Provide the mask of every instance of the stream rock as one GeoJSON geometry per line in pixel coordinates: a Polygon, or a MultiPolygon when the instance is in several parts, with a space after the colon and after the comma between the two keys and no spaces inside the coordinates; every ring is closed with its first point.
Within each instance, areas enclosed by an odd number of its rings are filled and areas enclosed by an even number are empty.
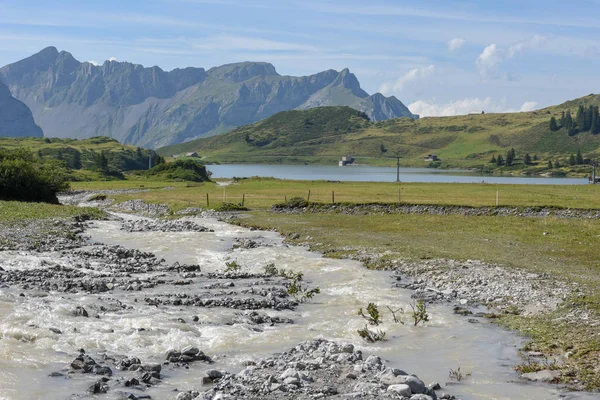
{"type": "MultiPolygon", "coordinates": [[[[355,351],[353,345],[342,345],[326,340],[319,339],[302,342],[288,351],[258,361],[236,374],[232,374],[225,371],[210,370],[206,371],[205,385],[213,386],[200,391],[183,392],[191,395],[198,393],[196,397],[189,397],[198,400],[235,399],[246,399],[250,400],[290,398],[304,400],[319,398],[345,399],[349,398],[392,399],[404,398],[417,400],[438,399],[435,390],[429,388],[417,377],[387,366],[376,356],[370,356],[365,360],[361,351],[355,351]]],[[[454,399],[453,395],[444,395],[440,398],[454,399]]]]}
{"type": "Polygon", "coordinates": [[[157,220],[139,219],[137,220],[125,220],[122,222],[121,229],[130,232],[150,232],[154,231],[165,232],[210,232],[214,231],[199,225],[192,221],[179,219],[175,220],[157,220]]]}

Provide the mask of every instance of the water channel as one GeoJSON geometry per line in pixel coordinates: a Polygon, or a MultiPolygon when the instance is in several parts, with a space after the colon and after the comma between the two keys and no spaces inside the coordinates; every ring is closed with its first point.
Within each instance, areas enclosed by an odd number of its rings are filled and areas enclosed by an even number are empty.
{"type": "MultiPolygon", "coordinates": [[[[296,180],[319,180],[352,181],[396,182],[397,169],[392,167],[350,166],[345,167],[314,165],[278,165],[256,164],[224,164],[222,165],[208,165],[207,169],[212,173],[214,178],[252,177],[257,176],[296,180]]],[[[400,182],[428,182],[461,183],[522,184],[571,185],[587,184],[588,180],[584,178],[557,178],[512,176],[507,174],[502,176],[478,174],[469,171],[451,170],[443,170],[428,168],[400,168],[400,182]]]]}
{"type": "MultiPolygon", "coordinates": [[[[438,381],[444,385],[448,380],[448,369],[458,367],[473,374],[467,381],[444,388],[461,399],[572,399],[599,398],[589,394],[565,393],[550,385],[525,384],[510,367],[521,362],[517,351],[525,340],[482,319],[475,323],[454,314],[449,306],[437,305],[428,307],[432,321],[417,327],[393,323],[388,315],[382,327],[387,332],[388,340],[374,344],[364,343],[355,332],[365,324],[356,310],[371,301],[383,306],[407,308],[412,303],[410,291],[393,287],[392,273],[367,270],[359,262],[325,258],[304,248],[285,245],[277,232],[253,231],[211,219],[199,218],[194,221],[215,231],[204,233],[182,232],[151,232],[129,233],[122,230],[118,221],[99,221],[85,233],[94,241],[152,252],[172,263],[199,264],[203,272],[223,271],[227,260],[236,260],[247,271],[261,272],[266,263],[275,263],[277,267],[304,273],[306,282],[321,289],[321,294],[293,311],[271,312],[293,319],[294,323],[256,328],[242,323],[228,324],[235,312],[229,309],[202,309],[150,307],[143,304],[143,298],[170,291],[191,293],[201,290],[205,282],[198,278],[189,286],[157,287],[140,293],[117,290],[99,294],[29,293],[22,297],[12,288],[0,288],[0,399],[66,399],[85,390],[87,383],[74,379],[49,378],[48,374],[69,365],[80,348],[85,348],[89,354],[130,354],[148,362],[161,362],[167,349],[192,345],[198,347],[217,361],[213,368],[240,371],[243,361],[283,351],[304,340],[320,338],[355,344],[366,354],[378,354],[391,365],[417,375],[426,382],[438,381]],[[71,311],[77,305],[107,304],[117,300],[128,308],[104,313],[101,319],[75,317],[71,311]],[[237,238],[250,238],[262,242],[262,246],[250,249],[232,249],[237,238]],[[47,327],[60,328],[62,335],[51,334],[47,327]],[[190,322],[191,315],[199,316],[199,322],[190,322]],[[185,324],[177,322],[178,317],[189,322],[185,324]]],[[[199,378],[207,366],[193,364],[190,369],[167,372],[162,384],[147,391],[155,399],[173,399],[173,389],[202,389],[199,378]]],[[[41,267],[44,263],[61,262],[58,254],[34,254],[19,252],[0,252],[0,264],[7,270],[41,267]]],[[[112,399],[110,392],[102,398],[112,399]]]]}

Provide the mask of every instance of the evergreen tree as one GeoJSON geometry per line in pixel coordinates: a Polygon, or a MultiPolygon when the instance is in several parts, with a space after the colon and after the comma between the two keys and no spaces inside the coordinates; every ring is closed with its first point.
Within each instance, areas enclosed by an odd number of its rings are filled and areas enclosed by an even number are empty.
{"type": "Polygon", "coordinates": [[[561,168],[561,165],[559,160],[556,160],[554,163],[554,167],[557,168],[561,168]]]}
{"type": "Polygon", "coordinates": [[[593,116],[593,111],[594,107],[590,105],[589,107],[585,108],[585,125],[583,131],[589,131],[591,127],[593,116]]]}
{"type": "Polygon", "coordinates": [[[579,105],[576,115],[576,120],[575,118],[577,128],[580,130],[585,131],[585,110],[583,105],[579,105]]]}
{"type": "Polygon", "coordinates": [[[516,153],[514,149],[515,148],[511,148],[510,153],[511,151],[511,156],[513,160],[516,158],[516,153]]]}
{"type": "Polygon", "coordinates": [[[551,160],[548,160],[547,168],[549,169],[553,169],[553,165],[551,160]]]}
{"type": "Polygon", "coordinates": [[[535,153],[533,156],[533,161],[538,161],[538,157],[535,153]]]}
{"type": "Polygon", "coordinates": [[[562,111],[560,119],[560,126],[561,128],[565,126],[565,111],[562,111]]]}
{"type": "Polygon", "coordinates": [[[97,168],[101,171],[105,173],[109,172],[108,171],[108,160],[106,156],[106,153],[107,152],[103,151],[97,155],[97,168]]]}
{"type": "Polygon", "coordinates": [[[72,168],[77,170],[82,168],[81,157],[79,151],[75,151],[73,159],[73,164],[72,168]]]}
{"type": "Polygon", "coordinates": [[[580,150],[578,150],[576,158],[576,161],[577,165],[582,165],[584,164],[584,160],[582,154],[580,150]]]}
{"type": "Polygon", "coordinates": [[[573,127],[573,120],[570,111],[567,111],[566,113],[564,126],[569,132],[573,127]]]}
{"type": "Polygon", "coordinates": [[[570,166],[574,166],[576,163],[576,159],[574,154],[571,154],[569,160],[569,164],[570,166]]]}
{"type": "Polygon", "coordinates": [[[497,166],[501,166],[504,165],[504,160],[502,156],[503,155],[498,155],[497,159],[496,160],[496,164],[497,166]]]}
{"type": "Polygon", "coordinates": [[[61,150],[58,150],[57,154],[56,159],[62,161],[64,160],[63,154],[61,150]]]}
{"type": "Polygon", "coordinates": [[[497,163],[497,159],[496,159],[495,155],[493,155],[491,161],[490,159],[490,163],[496,164],[497,163]]]}
{"type": "Polygon", "coordinates": [[[550,120],[550,130],[553,131],[557,131],[559,128],[556,120],[554,116],[552,116],[550,120]]]}
{"type": "Polygon", "coordinates": [[[142,150],[140,147],[137,147],[136,152],[136,154],[139,160],[140,159],[143,157],[142,150]]]}
{"type": "Polygon", "coordinates": [[[524,157],[524,164],[526,165],[530,165],[532,162],[531,156],[527,153],[526,153],[524,157]]]}
{"type": "Polygon", "coordinates": [[[592,106],[592,120],[590,128],[590,132],[593,134],[597,134],[600,133],[600,117],[599,108],[596,106],[592,106]]]}
{"type": "Polygon", "coordinates": [[[513,153],[510,149],[506,154],[506,160],[505,162],[506,166],[510,166],[513,165],[514,158],[513,153]]]}

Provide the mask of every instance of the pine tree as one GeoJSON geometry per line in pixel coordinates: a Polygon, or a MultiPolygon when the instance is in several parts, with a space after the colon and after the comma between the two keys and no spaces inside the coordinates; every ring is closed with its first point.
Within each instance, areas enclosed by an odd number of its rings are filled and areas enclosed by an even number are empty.
{"type": "Polygon", "coordinates": [[[491,161],[490,159],[490,163],[496,164],[497,163],[497,159],[496,159],[495,155],[493,155],[491,161]]]}
{"type": "Polygon", "coordinates": [[[593,116],[593,106],[590,105],[589,107],[585,108],[585,125],[583,131],[589,131],[591,127],[593,116]]]}
{"type": "Polygon", "coordinates": [[[560,119],[560,126],[561,128],[565,126],[565,111],[562,111],[560,119]]]}
{"type": "Polygon", "coordinates": [[[526,153],[524,157],[524,164],[526,165],[530,165],[532,162],[531,156],[527,153],[526,153]]]}
{"type": "Polygon", "coordinates": [[[576,163],[576,159],[574,154],[571,154],[569,160],[569,164],[570,166],[574,166],[576,163]]]}
{"type": "Polygon", "coordinates": [[[600,116],[599,109],[597,106],[593,106],[592,109],[592,120],[591,124],[590,131],[592,134],[596,134],[600,133],[600,116]]]}
{"type": "Polygon", "coordinates": [[[505,163],[507,166],[511,166],[513,164],[514,158],[513,153],[510,149],[506,154],[506,159],[505,163]]]}
{"type": "Polygon", "coordinates": [[[561,168],[561,165],[559,160],[556,160],[554,163],[554,167],[557,168],[561,168]]]}
{"type": "Polygon", "coordinates": [[[77,169],[78,170],[82,168],[81,157],[79,151],[75,151],[73,159],[73,169],[77,169]]]}
{"type": "Polygon", "coordinates": [[[581,130],[585,130],[585,110],[583,105],[579,105],[576,115],[576,120],[575,118],[577,128],[581,131],[581,130]]]}
{"type": "Polygon", "coordinates": [[[497,166],[501,166],[504,165],[504,160],[502,156],[503,155],[498,155],[496,163],[497,166]]]}
{"type": "Polygon", "coordinates": [[[556,120],[554,116],[552,116],[550,120],[550,130],[553,131],[557,131],[559,128],[556,120]]]}
{"type": "Polygon", "coordinates": [[[106,156],[106,153],[107,152],[103,151],[98,155],[97,160],[97,166],[99,170],[105,173],[109,172],[108,171],[108,160],[106,156]]]}
{"type": "Polygon", "coordinates": [[[578,150],[576,158],[576,161],[577,165],[582,165],[584,164],[584,160],[582,154],[580,150],[578,150]]]}
{"type": "Polygon", "coordinates": [[[538,157],[535,153],[533,156],[533,161],[538,161],[538,157]]]}
{"type": "Polygon", "coordinates": [[[567,111],[566,113],[564,127],[570,132],[573,127],[573,120],[570,111],[567,111]]]}
{"type": "Polygon", "coordinates": [[[551,160],[548,160],[547,168],[549,169],[553,169],[553,165],[551,160]]]}

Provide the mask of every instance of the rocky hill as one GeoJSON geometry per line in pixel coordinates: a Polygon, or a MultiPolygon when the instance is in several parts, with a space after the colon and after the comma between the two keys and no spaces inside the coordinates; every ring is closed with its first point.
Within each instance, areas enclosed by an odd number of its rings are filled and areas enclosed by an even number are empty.
{"type": "Polygon", "coordinates": [[[35,124],[31,110],[22,102],[14,98],[7,87],[0,82],[0,137],[42,137],[43,133],[40,127],[35,124]]]}
{"type": "Polygon", "coordinates": [[[207,70],[200,68],[177,69],[167,72],[157,67],[148,68],[126,62],[108,61],[99,66],[86,62],[80,62],[67,52],[49,47],[36,54],[0,69],[0,80],[7,84],[14,96],[29,106],[36,120],[44,130],[46,137],[85,138],[102,135],[113,137],[123,143],[149,147],[159,147],[226,132],[238,126],[254,123],[282,111],[328,105],[345,105],[364,112],[374,121],[405,116],[416,118],[398,99],[377,94],[371,96],[362,89],[356,77],[346,69],[340,72],[329,70],[305,77],[280,76],[270,63],[248,62],[225,65],[207,70]]]}

